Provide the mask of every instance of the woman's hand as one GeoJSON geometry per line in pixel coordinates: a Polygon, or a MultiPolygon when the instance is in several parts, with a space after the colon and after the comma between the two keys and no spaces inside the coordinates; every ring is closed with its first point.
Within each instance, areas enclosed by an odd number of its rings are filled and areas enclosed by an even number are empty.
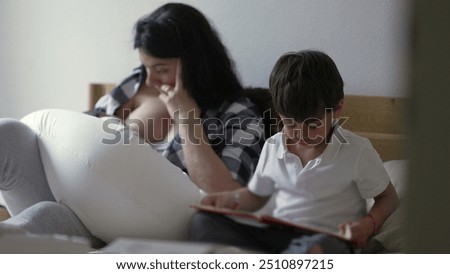
{"type": "Polygon", "coordinates": [[[166,84],[156,87],[160,92],[159,98],[166,106],[171,118],[175,120],[175,122],[179,122],[180,119],[193,118],[200,118],[200,109],[194,99],[189,95],[184,86],[182,78],[182,64],[180,59],[178,59],[177,64],[176,73],[175,86],[171,86],[166,84]]]}
{"type": "Polygon", "coordinates": [[[270,196],[265,197],[256,195],[257,194],[252,193],[248,188],[244,187],[233,191],[227,191],[219,192],[207,195],[202,199],[201,204],[215,207],[219,208],[238,209],[244,211],[254,211],[259,209],[266,204],[270,197],[270,196]]]}
{"type": "Polygon", "coordinates": [[[202,205],[213,206],[213,207],[222,208],[237,209],[239,205],[239,201],[237,199],[237,193],[234,191],[224,191],[226,192],[222,192],[211,194],[210,194],[204,197],[201,202],[202,205]]]}
{"type": "Polygon", "coordinates": [[[165,105],[169,114],[175,125],[175,133],[179,136],[183,150],[183,154],[189,176],[198,187],[206,192],[217,192],[239,188],[240,184],[234,179],[228,167],[222,159],[213,149],[205,133],[200,116],[201,110],[197,103],[189,94],[184,86],[182,74],[182,64],[179,58],[176,64],[176,68],[174,86],[165,84],[155,88],[160,91],[159,98],[165,105]]]}

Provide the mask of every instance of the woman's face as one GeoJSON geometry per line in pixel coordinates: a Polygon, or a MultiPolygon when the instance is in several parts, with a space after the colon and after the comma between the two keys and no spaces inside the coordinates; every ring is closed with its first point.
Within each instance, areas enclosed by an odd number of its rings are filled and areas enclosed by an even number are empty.
{"type": "Polygon", "coordinates": [[[147,77],[145,82],[147,86],[160,88],[162,85],[166,84],[174,87],[176,83],[176,69],[178,58],[167,58],[163,59],[154,57],[147,53],[143,50],[139,48],[139,57],[140,61],[144,66],[146,70],[147,77]]]}

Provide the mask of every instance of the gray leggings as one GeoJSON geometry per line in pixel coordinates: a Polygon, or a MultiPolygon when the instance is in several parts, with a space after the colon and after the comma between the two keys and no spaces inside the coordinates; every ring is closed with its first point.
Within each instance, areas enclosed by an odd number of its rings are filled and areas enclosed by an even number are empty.
{"type": "Polygon", "coordinates": [[[0,118],[0,190],[7,205],[8,210],[13,217],[4,222],[34,233],[52,233],[86,237],[95,243],[99,242],[85,227],[70,209],[64,205],[57,203],[49,187],[41,159],[37,139],[36,133],[26,125],[17,120],[0,118]]]}

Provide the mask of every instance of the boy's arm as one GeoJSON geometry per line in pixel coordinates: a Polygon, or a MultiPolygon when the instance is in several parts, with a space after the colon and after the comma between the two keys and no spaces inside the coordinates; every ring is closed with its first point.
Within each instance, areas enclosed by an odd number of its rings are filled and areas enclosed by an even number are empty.
{"type": "Polygon", "coordinates": [[[375,233],[376,233],[386,220],[398,206],[398,196],[392,184],[393,183],[389,183],[386,189],[381,193],[374,198],[375,202],[371,209],[369,210],[368,214],[361,219],[355,222],[350,222],[344,223],[339,226],[342,231],[346,225],[350,225],[351,230],[352,234],[352,239],[355,243],[357,247],[364,247],[370,237],[375,233]]]}
{"type": "Polygon", "coordinates": [[[371,224],[374,231],[372,232],[377,232],[379,228],[383,225],[386,220],[394,211],[397,207],[399,202],[396,190],[390,182],[387,188],[380,194],[374,198],[375,202],[371,209],[369,210],[368,215],[363,218],[369,219],[371,224]]]}
{"type": "Polygon", "coordinates": [[[216,207],[221,208],[226,208],[243,210],[248,211],[254,211],[260,209],[268,200],[271,196],[265,197],[259,196],[254,194],[247,188],[242,188],[232,191],[228,191],[216,193],[211,194],[204,197],[201,202],[202,205],[207,205],[216,207]]]}

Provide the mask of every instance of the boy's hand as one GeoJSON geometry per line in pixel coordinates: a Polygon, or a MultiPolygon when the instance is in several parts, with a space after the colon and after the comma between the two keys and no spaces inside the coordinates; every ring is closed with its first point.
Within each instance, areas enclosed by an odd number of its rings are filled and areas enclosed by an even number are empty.
{"type": "Polygon", "coordinates": [[[369,219],[368,223],[364,217],[363,219],[362,219],[358,221],[352,221],[343,223],[339,225],[340,234],[341,232],[342,234],[345,230],[345,226],[349,226],[351,231],[351,239],[354,245],[357,249],[363,248],[367,243],[369,238],[373,235],[374,231],[373,230],[373,225],[369,219]]]}
{"type": "Polygon", "coordinates": [[[204,197],[201,202],[202,205],[206,205],[221,208],[237,209],[239,205],[238,201],[236,201],[236,192],[227,191],[226,192],[222,192],[218,193],[210,194],[204,197]]]}

